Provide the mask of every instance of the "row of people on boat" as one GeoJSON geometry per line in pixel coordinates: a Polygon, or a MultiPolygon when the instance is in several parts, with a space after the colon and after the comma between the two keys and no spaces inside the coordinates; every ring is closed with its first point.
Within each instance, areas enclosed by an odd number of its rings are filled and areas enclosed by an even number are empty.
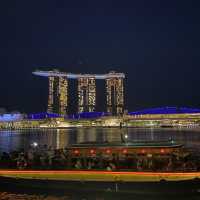
{"type": "Polygon", "coordinates": [[[200,169],[200,165],[196,163],[195,163],[191,160],[182,160],[176,157],[172,156],[168,156],[167,158],[163,158],[162,156],[158,156],[150,158],[148,158],[145,156],[136,157],[127,156],[127,157],[121,160],[115,159],[107,159],[91,158],[87,159],[81,158],[74,159],[73,165],[75,169],[79,170],[82,169],[105,169],[108,171],[122,170],[135,171],[197,171],[200,169]]]}
{"type": "Polygon", "coordinates": [[[45,145],[40,148],[31,148],[27,151],[21,150],[20,151],[4,152],[0,153],[0,168],[29,169],[65,169],[88,170],[105,170],[112,171],[119,170],[142,171],[200,171],[200,158],[195,158],[190,153],[186,158],[178,155],[172,155],[174,154],[164,156],[162,155],[140,155],[126,154],[122,158],[115,154],[106,157],[100,156],[86,157],[76,156],[74,157],[69,155],[68,149],[54,149],[45,145]]]}

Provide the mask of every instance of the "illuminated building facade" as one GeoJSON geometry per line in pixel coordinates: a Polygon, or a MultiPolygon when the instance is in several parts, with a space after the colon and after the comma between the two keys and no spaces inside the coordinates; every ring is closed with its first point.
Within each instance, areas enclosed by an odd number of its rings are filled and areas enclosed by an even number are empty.
{"type": "Polygon", "coordinates": [[[48,106],[47,111],[48,113],[52,113],[53,111],[54,96],[54,77],[51,77],[50,75],[49,80],[49,91],[48,102],[48,106]]]}
{"type": "Polygon", "coordinates": [[[107,111],[113,115],[119,115],[123,113],[124,105],[124,91],[123,80],[126,76],[122,73],[111,72],[107,74],[76,74],[61,72],[57,71],[36,71],[32,74],[39,76],[44,76],[49,78],[49,91],[48,106],[48,110],[47,108],[48,113],[56,113],[65,115],[66,114],[68,102],[67,103],[68,83],[68,79],[78,79],[78,113],[89,112],[94,112],[96,104],[96,79],[106,80],[107,105],[107,111]]]}
{"type": "Polygon", "coordinates": [[[66,114],[67,108],[67,92],[68,86],[67,79],[63,77],[51,76],[49,78],[49,90],[48,105],[47,112],[50,113],[58,113],[64,115],[66,114]]]}
{"type": "Polygon", "coordinates": [[[117,77],[110,77],[112,78],[107,78],[106,81],[107,103],[107,112],[112,114],[115,115],[123,114],[124,106],[124,91],[123,82],[123,78],[117,77]]]}
{"type": "Polygon", "coordinates": [[[82,78],[78,78],[78,111],[79,113],[86,112],[93,112],[95,111],[96,97],[96,89],[95,78],[93,77],[80,77],[82,78]]]}
{"type": "Polygon", "coordinates": [[[68,91],[67,93],[68,87],[68,83],[66,78],[60,77],[59,80],[59,88],[58,86],[59,92],[58,91],[59,95],[58,93],[59,101],[59,111],[58,113],[65,115],[67,110],[67,97],[68,91]]]}

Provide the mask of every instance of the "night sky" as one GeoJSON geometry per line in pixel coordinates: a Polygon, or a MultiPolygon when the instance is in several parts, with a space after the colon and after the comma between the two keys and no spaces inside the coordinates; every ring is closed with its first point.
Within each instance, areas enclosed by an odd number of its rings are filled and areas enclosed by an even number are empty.
{"type": "MultiPolygon", "coordinates": [[[[177,106],[200,107],[200,9],[200,3],[196,0],[167,0],[140,0],[124,1],[112,0],[100,1],[70,0],[0,0],[0,59],[1,63],[0,84],[0,107],[5,107],[8,111],[17,110],[24,112],[38,112],[46,110],[47,98],[48,93],[47,89],[48,85],[47,79],[31,75],[32,71],[38,68],[45,70],[48,66],[55,66],[67,72],[80,73],[106,73],[111,70],[126,73],[125,87],[126,97],[126,108],[131,111],[152,107],[171,106],[177,106]]],[[[99,83],[98,97],[103,96],[103,84],[99,83]]],[[[98,109],[101,110],[102,101],[98,98],[98,109]]],[[[71,84],[71,91],[75,89],[75,85],[71,84]]],[[[71,102],[71,109],[75,109],[71,102]]],[[[77,93],[73,91],[73,96],[77,93]]]]}

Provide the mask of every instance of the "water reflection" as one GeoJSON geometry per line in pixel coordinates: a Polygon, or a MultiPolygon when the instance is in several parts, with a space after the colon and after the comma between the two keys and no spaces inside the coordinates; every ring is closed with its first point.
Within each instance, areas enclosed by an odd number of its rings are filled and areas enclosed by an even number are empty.
{"type": "Polygon", "coordinates": [[[200,148],[200,130],[198,129],[145,129],[123,128],[125,129],[113,128],[74,128],[70,129],[34,130],[12,131],[0,131],[0,151],[10,151],[22,149],[28,149],[33,142],[39,143],[37,145],[42,145],[46,144],[55,148],[64,148],[70,144],[86,142],[102,142],[106,141],[110,142],[115,141],[121,141],[121,133],[128,135],[128,140],[138,141],[139,140],[149,140],[153,141],[168,140],[171,138],[179,142],[184,143],[187,147],[191,147],[200,148]]]}

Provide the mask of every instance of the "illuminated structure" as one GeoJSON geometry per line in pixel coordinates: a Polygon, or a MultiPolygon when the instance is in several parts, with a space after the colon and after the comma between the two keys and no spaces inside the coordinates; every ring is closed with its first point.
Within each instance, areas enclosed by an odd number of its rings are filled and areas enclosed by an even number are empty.
{"type": "Polygon", "coordinates": [[[149,108],[133,112],[130,112],[129,115],[133,115],[137,116],[138,115],[142,116],[147,115],[163,115],[164,118],[164,115],[170,117],[170,116],[179,115],[179,116],[182,115],[184,117],[186,117],[186,115],[192,115],[192,114],[196,116],[196,115],[200,113],[200,109],[198,108],[181,107],[180,107],[169,106],[165,107],[149,108]]]}
{"type": "Polygon", "coordinates": [[[66,78],[60,77],[59,80],[59,88],[58,86],[59,90],[59,113],[62,114],[66,114],[67,106],[67,97],[68,83],[66,78]]]}
{"type": "Polygon", "coordinates": [[[76,74],[60,72],[56,70],[52,71],[36,71],[32,73],[35,75],[49,77],[49,88],[48,111],[50,113],[57,113],[65,115],[67,108],[67,103],[68,79],[78,79],[78,113],[87,112],[94,112],[96,104],[96,79],[101,79],[106,80],[107,106],[107,112],[108,112],[114,115],[118,115],[123,113],[124,103],[123,80],[126,76],[122,73],[117,73],[113,71],[107,74],[76,74]]]}
{"type": "Polygon", "coordinates": [[[68,87],[67,79],[62,77],[56,77],[50,76],[49,79],[49,94],[48,103],[48,107],[47,111],[50,113],[55,113],[64,114],[64,115],[66,114],[67,106],[67,85],[68,87]]]}
{"type": "Polygon", "coordinates": [[[49,92],[48,103],[48,107],[47,112],[52,113],[53,111],[54,96],[54,77],[49,77],[49,92]]]}
{"type": "MultiPolygon", "coordinates": [[[[123,113],[124,101],[124,94],[123,81],[122,77],[108,77],[107,79],[106,77],[106,82],[107,100],[107,111],[108,113],[112,113],[113,115],[117,114],[121,114],[123,113]]],[[[112,74],[116,74],[113,72],[109,73],[112,74]]]]}
{"type": "Polygon", "coordinates": [[[95,78],[93,77],[80,77],[82,78],[78,78],[78,111],[79,113],[84,112],[94,112],[95,108],[96,100],[96,91],[95,78]]]}

